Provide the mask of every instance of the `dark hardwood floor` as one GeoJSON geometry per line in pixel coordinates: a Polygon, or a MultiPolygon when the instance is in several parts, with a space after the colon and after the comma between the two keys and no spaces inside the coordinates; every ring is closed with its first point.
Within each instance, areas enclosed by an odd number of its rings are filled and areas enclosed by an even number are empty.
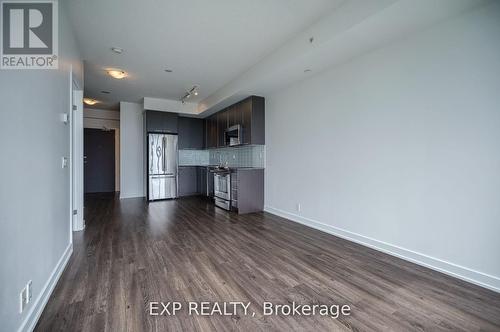
{"type": "Polygon", "coordinates": [[[210,330],[233,331],[303,330],[416,331],[500,331],[500,295],[442,274],[266,213],[239,216],[216,208],[205,200],[197,197],[147,204],[141,199],[119,200],[108,195],[93,195],[86,198],[86,231],[75,234],[73,254],[36,327],[36,331],[206,331],[210,330]],[[256,316],[188,316],[184,310],[174,316],[149,316],[149,301],[249,301],[256,316]],[[265,300],[276,303],[347,304],[351,307],[351,315],[346,317],[263,316],[260,307],[265,300]]]}

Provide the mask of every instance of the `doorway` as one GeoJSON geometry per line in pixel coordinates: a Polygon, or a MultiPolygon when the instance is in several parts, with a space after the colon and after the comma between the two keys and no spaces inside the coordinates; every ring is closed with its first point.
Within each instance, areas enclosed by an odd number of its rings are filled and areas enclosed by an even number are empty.
{"type": "Polygon", "coordinates": [[[84,128],[84,191],[86,194],[93,193],[104,193],[115,192],[115,134],[114,130],[108,129],[100,129],[84,128]]]}

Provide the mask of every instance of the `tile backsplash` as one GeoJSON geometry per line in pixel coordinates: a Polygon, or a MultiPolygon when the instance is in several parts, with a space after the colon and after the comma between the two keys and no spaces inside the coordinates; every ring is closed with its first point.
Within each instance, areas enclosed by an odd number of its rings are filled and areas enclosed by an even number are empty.
{"type": "Polygon", "coordinates": [[[179,165],[182,166],[189,166],[208,165],[209,163],[209,151],[207,150],[196,150],[189,149],[185,150],[180,150],[178,151],[179,155],[179,165]]]}
{"type": "Polygon", "coordinates": [[[226,164],[231,167],[265,167],[265,145],[247,145],[245,146],[220,148],[205,150],[179,150],[179,166],[210,165],[226,164]]]}

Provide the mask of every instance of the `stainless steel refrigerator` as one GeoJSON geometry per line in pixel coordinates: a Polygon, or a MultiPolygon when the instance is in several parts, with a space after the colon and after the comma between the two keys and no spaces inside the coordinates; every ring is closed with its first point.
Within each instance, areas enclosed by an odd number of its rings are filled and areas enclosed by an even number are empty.
{"type": "Polygon", "coordinates": [[[148,133],[148,201],[173,198],[177,197],[178,167],[178,139],[177,135],[148,133]]]}

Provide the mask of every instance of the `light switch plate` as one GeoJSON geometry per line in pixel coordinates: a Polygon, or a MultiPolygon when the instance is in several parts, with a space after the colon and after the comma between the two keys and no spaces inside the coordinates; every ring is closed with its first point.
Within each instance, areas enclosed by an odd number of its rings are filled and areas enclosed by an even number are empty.
{"type": "Polygon", "coordinates": [[[63,169],[67,167],[68,163],[68,159],[65,157],[61,157],[61,165],[63,169]]]}
{"type": "Polygon", "coordinates": [[[69,118],[68,113],[63,113],[60,115],[61,121],[65,124],[67,124],[69,122],[69,118]]]}

